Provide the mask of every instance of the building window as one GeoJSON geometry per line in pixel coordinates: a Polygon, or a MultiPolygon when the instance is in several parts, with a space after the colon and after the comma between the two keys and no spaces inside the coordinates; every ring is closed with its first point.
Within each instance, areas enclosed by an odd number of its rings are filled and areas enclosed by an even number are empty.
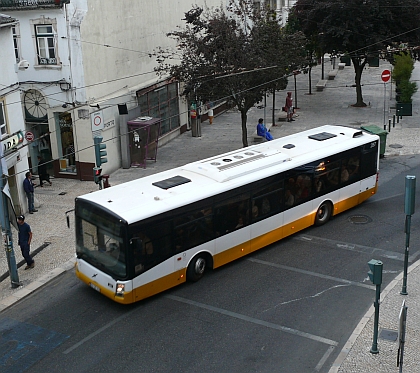
{"type": "Polygon", "coordinates": [[[6,133],[7,135],[7,129],[5,117],[3,102],[0,102],[0,138],[2,138],[6,133]]]}
{"type": "Polygon", "coordinates": [[[163,135],[179,127],[180,126],[179,115],[179,106],[178,87],[177,83],[172,83],[148,92],[142,94],[142,92],[138,92],[138,99],[141,112],[141,116],[148,116],[156,118],[161,118],[161,127],[160,134],[163,135]]]}
{"type": "Polygon", "coordinates": [[[56,56],[54,39],[55,37],[53,31],[53,25],[36,25],[36,36],[38,52],[38,60],[40,65],[57,65],[57,60],[56,56]]]}
{"type": "Polygon", "coordinates": [[[14,49],[16,61],[17,63],[20,62],[21,57],[20,54],[20,35],[19,31],[18,26],[13,26],[12,29],[13,39],[14,49]]]}

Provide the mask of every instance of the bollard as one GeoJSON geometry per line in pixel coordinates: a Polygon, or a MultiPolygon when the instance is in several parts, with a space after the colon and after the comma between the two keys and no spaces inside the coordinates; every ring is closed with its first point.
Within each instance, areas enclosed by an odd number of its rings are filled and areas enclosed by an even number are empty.
{"type": "Polygon", "coordinates": [[[393,128],[395,128],[395,121],[396,123],[395,113],[393,116],[393,128]]]}
{"type": "Polygon", "coordinates": [[[391,132],[391,119],[389,119],[388,132],[391,132]]]}
{"type": "Polygon", "coordinates": [[[397,123],[399,123],[399,118],[401,117],[397,116],[397,123]]]}

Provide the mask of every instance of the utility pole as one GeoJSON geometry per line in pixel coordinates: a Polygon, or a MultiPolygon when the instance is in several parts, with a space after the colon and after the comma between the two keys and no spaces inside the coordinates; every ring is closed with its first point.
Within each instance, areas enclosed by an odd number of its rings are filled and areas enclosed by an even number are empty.
{"type": "Polygon", "coordinates": [[[5,163],[3,153],[3,146],[4,145],[0,144],[0,188],[1,197],[0,198],[0,221],[2,232],[2,236],[4,239],[6,254],[8,265],[9,272],[11,283],[12,288],[16,288],[20,286],[19,278],[17,270],[16,260],[13,248],[13,236],[11,232],[11,228],[10,224],[8,206],[8,197],[3,191],[6,184],[6,175],[3,175],[3,170],[5,163]]]}

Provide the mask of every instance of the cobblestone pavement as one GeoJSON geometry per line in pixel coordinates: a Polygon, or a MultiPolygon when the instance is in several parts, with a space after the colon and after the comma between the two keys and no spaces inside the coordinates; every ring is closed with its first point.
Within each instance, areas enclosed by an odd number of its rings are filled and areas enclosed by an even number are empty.
{"type": "MultiPolygon", "coordinates": [[[[347,67],[339,71],[335,79],[327,81],[326,88],[321,92],[316,91],[315,86],[321,75],[319,66],[312,70],[312,94],[308,94],[308,75],[302,74],[297,76],[296,92],[293,79],[289,79],[288,89],[276,94],[275,125],[271,129],[272,135],[277,138],[326,124],[339,124],[356,127],[374,124],[382,129],[386,123],[388,132],[385,156],[390,157],[420,153],[418,110],[420,103],[420,93],[415,94],[413,102],[414,111],[412,117],[406,117],[393,126],[388,127],[388,120],[395,112],[395,103],[390,82],[386,86],[386,97],[380,76],[382,71],[392,66],[384,62],[379,68],[367,68],[362,75],[363,95],[367,108],[356,108],[351,105],[356,102],[353,67],[347,67]],[[291,90],[298,110],[292,123],[277,120],[279,109],[284,105],[286,92],[291,90]]],[[[73,209],[75,197],[98,189],[94,183],[67,179],[52,179],[52,187],[36,188],[35,194],[37,213],[26,216],[26,221],[31,225],[33,232],[32,249],[35,253],[35,269],[24,270],[24,265],[19,266],[18,273],[21,286],[12,289],[9,277],[3,275],[0,284],[0,311],[39,288],[57,275],[72,268],[75,259],[74,224],[71,218],[71,230],[66,225],[65,212],[73,209]]],[[[146,169],[140,168],[120,169],[110,175],[110,183],[114,185],[242,147],[240,113],[236,110],[230,110],[214,118],[213,126],[202,122],[202,137],[192,137],[190,130],[157,150],[157,162],[148,162],[146,169]]],[[[380,340],[380,353],[376,355],[369,353],[372,342],[373,306],[365,315],[333,365],[330,372],[397,372],[396,357],[398,343],[380,340]]],[[[410,288],[409,294],[403,298],[400,294],[402,277],[402,273],[381,292],[380,328],[398,330],[398,315],[404,298],[409,306],[409,319],[405,352],[404,372],[420,372],[420,363],[416,356],[420,343],[419,331],[420,323],[419,307],[420,297],[420,288],[410,288]]],[[[267,109],[254,107],[248,113],[248,131],[250,146],[258,117],[264,117],[266,123],[271,123],[272,111],[272,97],[267,97],[267,109]]],[[[417,261],[409,269],[410,283],[420,283],[420,270],[417,261]]],[[[6,251],[0,250],[0,275],[7,273],[6,251]]],[[[16,261],[20,265],[23,261],[17,242],[17,233],[14,229],[14,249],[16,261]]],[[[420,64],[416,63],[412,80],[420,81],[420,64]]],[[[325,75],[331,69],[330,62],[325,63],[325,75]]]]}

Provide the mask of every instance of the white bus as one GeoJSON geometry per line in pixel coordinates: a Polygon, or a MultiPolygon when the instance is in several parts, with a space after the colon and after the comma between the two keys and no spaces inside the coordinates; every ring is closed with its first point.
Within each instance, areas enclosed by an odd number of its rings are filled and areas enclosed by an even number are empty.
{"type": "Polygon", "coordinates": [[[360,130],[339,126],[324,126],[272,141],[234,151],[78,197],[75,202],[76,246],[76,274],[82,281],[116,302],[127,304],[141,300],[189,280],[198,281],[207,269],[221,266],[312,225],[323,225],[330,217],[357,205],[377,192],[379,156],[379,137],[360,130]]]}

